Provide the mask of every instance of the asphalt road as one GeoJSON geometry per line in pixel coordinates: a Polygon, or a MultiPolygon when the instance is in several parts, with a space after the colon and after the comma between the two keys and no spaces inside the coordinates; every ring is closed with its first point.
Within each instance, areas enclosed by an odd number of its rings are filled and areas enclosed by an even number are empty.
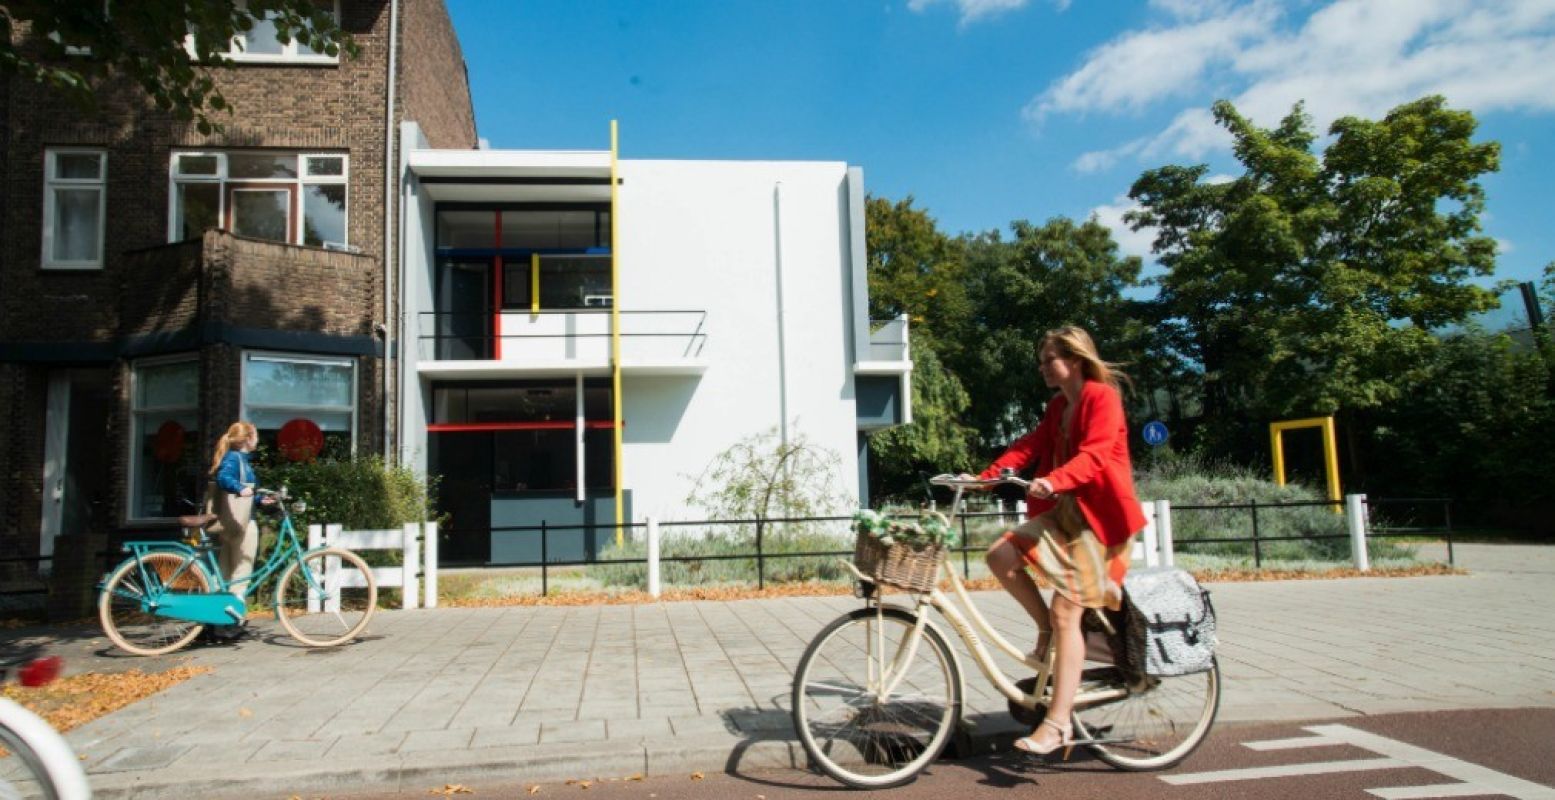
{"type": "MultiPolygon", "coordinates": [[[[1042,795],[1066,800],[1140,798],[1199,800],[1254,797],[1264,800],[1323,798],[1484,797],[1555,798],[1555,708],[1397,714],[1330,721],[1218,726],[1200,749],[1182,766],[1160,773],[1125,773],[1113,769],[1077,750],[1069,762],[1037,760],[1008,754],[941,762],[912,784],[888,791],[892,798],[1010,798],[1012,788],[1021,796],[1042,795]]],[[[789,798],[835,798],[851,791],[822,775],[787,770],[744,774],[675,775],[638,779],[622,776],[580,776],[573,782],[464,784],[452,773],[441,786],[401,786],[401,791],[326,795],[331,800],[386,800],[390,798],[437,797],[452,784],[471,791],[445,795],[457,798],[513,798],[579,796],[593,800],[632,798],[703,800],[789,798]]],[[[326,797],[300,791],[300,798],[326,797]]]]}

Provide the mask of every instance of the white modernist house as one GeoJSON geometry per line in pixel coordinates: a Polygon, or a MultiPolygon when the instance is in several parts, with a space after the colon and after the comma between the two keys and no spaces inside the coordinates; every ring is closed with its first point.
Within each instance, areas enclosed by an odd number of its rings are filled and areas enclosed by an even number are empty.
{"type": "Polygon", "coordinates": [[[612,539],[615,522],[694,517],[683,503],[698,477],[717,455],[741,439],[766,432],[819,445],[837,455],[837,484],[867,495],[866,433],[910,420],[907,321],[868,320],[862,171],[842,163],[616,160],[611,151],[428,150],[413,124],[406,124],[403,185],[400,424],[403,460],[438,478],[441,506],[452,514],[442,556],[455,563],[510,563],[540,560],[538,537],[503,529],[541,525],[565,528],[547,537],[549,560],[581,559],[612,539]]]}

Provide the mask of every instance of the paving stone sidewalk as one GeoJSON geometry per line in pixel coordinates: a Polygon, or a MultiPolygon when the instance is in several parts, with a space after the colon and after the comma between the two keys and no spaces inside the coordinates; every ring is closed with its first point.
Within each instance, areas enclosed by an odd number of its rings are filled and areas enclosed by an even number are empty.
{"type": "MultiPolygon", "coordinates": [[[[99,797],[288,796],[372,785],[424,793],[429,787],[491,779],[530,781],[796,766],[805,762],[787,713],[791,674],[808,641],[826,622],[858,604],[851,597],[615,606],[387,611],[376,616],[365,641],[332,650],[299,648],[271,624],[239,645],[194,648],[167,658],[143,659],[119,655],[94,627],[0,631],[0,649],[12,652],[45,646],[65,655],[72,671],[163,668],[188,662],[215,670],[69,733],[99,797]]],[[[1215,584],[1224,682],[1220,724],[1456,708],[1555,706],[1555,618],[1546,607],[1555,587],[1555,546],[1459,546],[1458,561],[1475,572],[1466,576],[1215,584]]],[[[973,669],[968,675],[967,717],[981,746],[1005,744],[1016,730],[998,696],[973,669]]],[[[991,621],[1017,643],[1032,635],[1017,606],[1001,593],[978,593],[977,600],[991,621]]]]}

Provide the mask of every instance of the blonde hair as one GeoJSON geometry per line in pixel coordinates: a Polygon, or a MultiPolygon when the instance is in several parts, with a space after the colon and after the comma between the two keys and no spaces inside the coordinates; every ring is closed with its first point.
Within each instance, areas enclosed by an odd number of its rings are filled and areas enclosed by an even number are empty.
{"type": "Polygon", "coordinates": [[[233,422],[218,441],[211,466],[209,471],[213,476],[219,468],[222,460],[229,451],[251,438],[257,437],[257,430],[253,424],[243,421],[233,422]]]}
{"type": "Polygon", "coordinates": [[[1038,344],[1037,355],[1040,361],[1042,351],[1051,345],[1060,357],[1080,361],[1082,375],[1087,379],[1108,384],[1116,389],[1122,384],[1133,387],[1132,380],[1117,368],[1121,365],[1102,360],[1090,335],[1082,327],[1067,325],[1046,332],[1038,344]]]}

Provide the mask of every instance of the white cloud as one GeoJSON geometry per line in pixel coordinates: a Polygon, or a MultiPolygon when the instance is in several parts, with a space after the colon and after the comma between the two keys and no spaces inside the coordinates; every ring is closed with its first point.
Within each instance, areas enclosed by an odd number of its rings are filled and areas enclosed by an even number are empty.
{"type": "Polygon", "coordinates": [[[1138,256],[1147,261],[1152,261],[1151,249],[1156,235],[1156,228],[1148,227],[1135,231],[1122,219],[1126,213],[1141,208],[1138,204],[1126,196],[1117,196],[1112,204],[1099,205],[1091,211],[1097,221],[1111,230],[1114,239],[1118,242],[1120,251],[1125,255],[1138,256]]]}
{"type": "Polygon", "coordinates": [[[1515,248],[1514,244],[1509,240],[1498,238],[1495,241],[1497,246],[1496,251],[1498,255],[1504,255],[1514,252],[1515,248]]]}
{"type": "Polygon", "coordinates": [[[1286,16],[1296,7],[1259,1],[1237,8],[1179,0],[1151,0],[1151,6],[1172,18],[1167,24],[1123,33],[1089,53],[1078,69],[1056,80],[1026,106],[1025,115],[1036,123],[1054,115],[1134,113],[1172,101],[1190,101],[1166,128],[1152,137],[1081,155],[1074,168],[1100,169],[1122,158],[1201,157],[1228,144],[1230,138],[1214,124],[1207,107],[1214,96],[1229,97],[1242,113],[1262,126],[1273,126],[1300,100],[1320,131],[1345,114],[1377,118],[1393,107],[1428,94],[1444,94],[1451,105],[1481,114],[1496,111],[1555,112],[1555,57],[1555,3],[1550,0],[1482,0],[1473,4],[1446,0],[1333,0],[1301,20],[1286,16]]]}
{"type": "MultiPolygon", "coordinates": [[[[1024,7],[1030,0],[908,0],[908,10],[921,13],[930,6],[942,3],[954,3],[958,8],[961,26],[965,26],[982,19],[995,16],[1024,7]]],[[[1056,0],[1060,10],[1064,10],[1069,4],[1069,0],[1056,0]]]]}

